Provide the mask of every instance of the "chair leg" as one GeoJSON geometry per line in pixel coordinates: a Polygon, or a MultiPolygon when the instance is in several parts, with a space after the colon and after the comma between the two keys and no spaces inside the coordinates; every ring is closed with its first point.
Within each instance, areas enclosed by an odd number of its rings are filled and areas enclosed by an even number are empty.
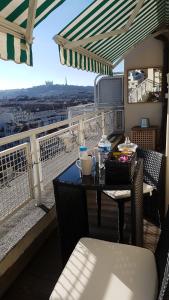
{"type": "Polygon", "coordinates": [[[122,201],[118,200],[117,204],[118,202],[118,228],[119,238],[119,242],[121,242],[122,244],[123,240],[123,236],[124,222],[124,201],[122,201]]]}

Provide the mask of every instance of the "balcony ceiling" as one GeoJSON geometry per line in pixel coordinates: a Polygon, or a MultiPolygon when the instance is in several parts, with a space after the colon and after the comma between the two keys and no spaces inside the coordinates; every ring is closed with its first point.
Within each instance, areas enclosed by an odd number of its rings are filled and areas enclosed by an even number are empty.
{"type": "Polygon", "coordinates": [[[59,46],[60,56],[61,63],[80,69],[103,74],[111,74],[112,70],[127,54],[135,46],[156,31],[162,28],[166,30],[169,23],[169,0],[96,0],[89,6],[55,37],[53,38],[59,46]]]}
{"type": "Polygon", "coordinates": [[[6,60],[12,60],[18,63],[25,63],[32,66],[32,43],[33,39],[32,35],[34,27],[38,25],[42,20],[58,6],[66,0],[1,0],[0,3],[0,58],[6,60]]]}

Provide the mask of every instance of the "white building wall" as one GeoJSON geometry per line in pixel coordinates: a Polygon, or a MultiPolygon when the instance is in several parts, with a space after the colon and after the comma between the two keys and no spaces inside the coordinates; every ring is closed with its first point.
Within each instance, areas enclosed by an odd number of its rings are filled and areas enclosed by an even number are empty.
{"type": "Polygon", "coordinates": [[[162,53],[163,49],[163,43],[153,38],[149,38],[143,42],[129,53],[125,60],[124,67],[125,76],[124,77],[124,95],[125,117],[125,127],[126,135],[130,131],[133,126],[139,125],[141,118],[145,117],[150,119],[150,125],[160,125],[161,119],[161,110],[162,106],[161,103],[147,103],[127,104],[127,70],[132,69],[137,69],[149,67],[161,67],[163,62],[163,57],[162,53]]]}

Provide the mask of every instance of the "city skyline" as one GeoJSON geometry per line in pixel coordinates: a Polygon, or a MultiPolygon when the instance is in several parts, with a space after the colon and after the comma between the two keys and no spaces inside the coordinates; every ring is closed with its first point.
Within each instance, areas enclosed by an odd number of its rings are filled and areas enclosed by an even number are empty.
{"type": "MultiPolygon", "coordinates": [[[[68,85],[76,85],[91,86],[94,84],[94,80],[97,74],[71,68],[61,65],[59,58],[58,47],[53,40],[53,36],[61,30],[75,17],[84,9],[94,1],[90,0],[86,0],[82,1],[74,0],[67,0],[59,7],[54,11],[40,24],[34,29],[33,60],[33,67],[29,67],[24,64],[19,65],[11,61],[6,61],[0,60],[0,90],[24,88],[41,85],[45,83],[45,81],[52,81],[56,84],[65,84],[65,76],[67,79],[68,85]]],[[[116,71],[123,71],[123,63],[116,68],[116,71]]]]}

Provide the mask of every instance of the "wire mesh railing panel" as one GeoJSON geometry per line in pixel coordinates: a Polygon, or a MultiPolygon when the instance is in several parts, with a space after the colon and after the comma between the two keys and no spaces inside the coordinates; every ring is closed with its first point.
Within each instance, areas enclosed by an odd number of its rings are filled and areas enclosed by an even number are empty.
{"type": "Polygon", "coordinates": [[[120,109],[122,110],[115,110],[108,112],[105,113],[105,134],[108,135],[112,134],[113,133],[122,133],[124,130],[124,110],[120,109]]]}
{"type": "Polygon", "coordinates": [[[120,133],[124,131],[124,110],[115,110],[114,113],[115,113],[114,124],[114,131],[120,133]]]}
{"type": "Polygon", "coordinates": [[[0,143],[4,150],[0,152],[0,222],[5,220],[9,216],[26,204],[27,201],[34,198],[35,200],[35,204],[39,204],[41,201],[41,192],[46,191],[46,186],[51,183],[54,178],[59,175],[77,159],[79,155],[79,145],[84,144],[90,149],[94,148],[98,143],[103,133],[110,135],[115,129],[119,130],[122,126],[121,117],[124,113],[121,111],[112,111],[106,113],[100,112],[88,114],[62,122],[59,128],[58,123],[55,125],[44,126],[43,130],[39,128],[23,133],[18,134],[1,139],[0,143]],[[50,134],[45,134],[50,130],[57,130],[50,134]],[[10,147],[14,146],[15,147],[6,149],[7,145],[10,147]],[[115,122],[114,120],[113,115],[115,114],[115,122]],[[75,124],[71,126],[70,124],[75,124]]]}
{"type": "Polygon", "coordinates": [[[114,111],[109,111],[111,112],[106,112],[104,116],[105,130],[104,128],[105,132],[105,133],[107,136],[114,132],[114,120],[115,116],[114,111]]]}
{"type": "Polygon", "coordinates": [[[21,206],[25,204],[28,200],[32,198],[32,172],[31,159],[29,149],[27,143],[0,152],[0,221],[1,221],[18,209],[21,206]]]}
{"type": "Polygon", "coordinates": [[[99,116],[89,119],[85,121],[84,122],[84,126],[83,131],[84,135],[85,145],[90,149],[91,149],[97,145],[102,135],[103,130],[102,125],[102,117],[100,114],[99,116]]]}
{"type": "Polygon", "coordinates": [[[39,139],[40,153],[40,157],[42,173],[42,178],[44,186],[51,182],[52,180],[62,172],[78,158],[79,150],[79,125],[74,125],[70,127],[51,134],[39,139]]]}
{"type": "Polygon", "coordinates": [[[75,106],[71,107],[68,108],[68,118],[70,119],[76,116],[81,115],[85,115],[87,113],[92,113],[96,112],[96,108],[93,102],[91,105],[91,102],[90,104],[80,105],[75,106]]]}

